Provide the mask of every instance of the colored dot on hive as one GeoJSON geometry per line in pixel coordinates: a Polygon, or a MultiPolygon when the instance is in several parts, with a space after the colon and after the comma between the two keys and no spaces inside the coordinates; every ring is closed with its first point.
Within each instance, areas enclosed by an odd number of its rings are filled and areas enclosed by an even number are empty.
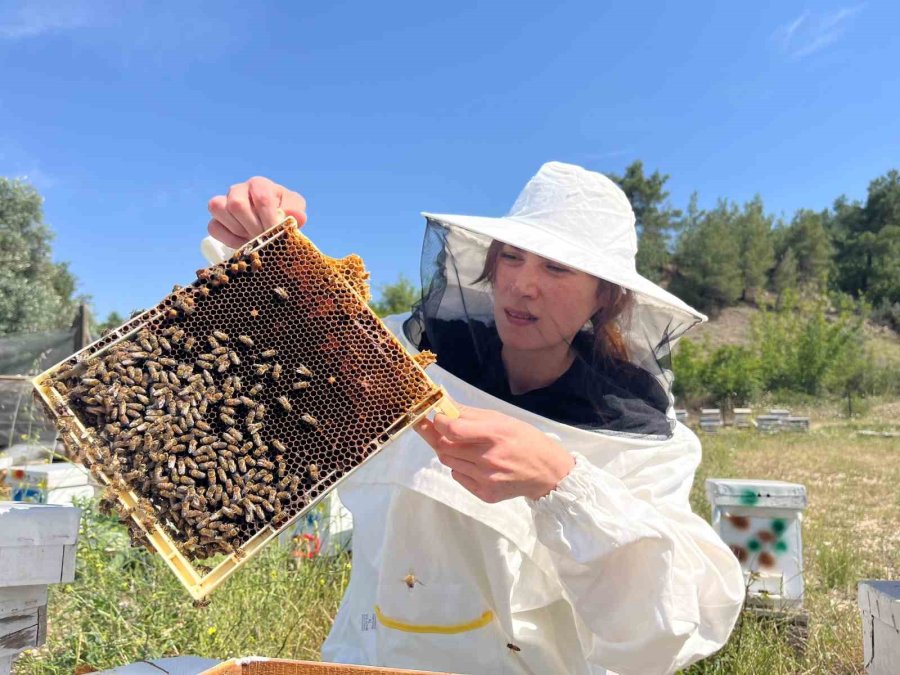
{"type": "Polygon", "coordinates": [[[760,542],[756,539],[750,539],[747,543],[747,548],[752,552],[756,552],[760,550],[761,546],[760,542]]]}
{"type": "Polygon", "coordinates": [[[774,519],[771,524],[771,529],[777,534],[782,534],[786,528],[786,524],[785,520],[781,519],[774,519]]]}
{"type": "Polygon", "coordinates": [[[783,553],[787,552],[788,548],[787,542],[783,540],[778,540],[774,546],[774,550],[779,553],[783,553]]]}

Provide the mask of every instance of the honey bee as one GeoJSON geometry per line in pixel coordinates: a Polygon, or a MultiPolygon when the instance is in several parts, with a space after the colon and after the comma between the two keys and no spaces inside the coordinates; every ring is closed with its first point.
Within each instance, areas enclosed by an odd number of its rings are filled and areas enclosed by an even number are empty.
{"type": "Polygon", "coordinates": [[[262,358],[268,359],[276,356],[278,352],[277,349],[266,349],[268,350],[261,351],[259,355],[262,358]]]}
{"type": "Polygon", "coordinates": [[[292,406],[290,402],[286,396],[281,396],[276,398],[277,403],[280,405],[284,412],[288,413],[292,412],[292,406]]]}
{"type": "Polygon", "coordinates": [[[209,287],[205,286],[201,286],[197,288],[197,290],[198,294],[205,298],[210,296],[210,292],[209,287]]]}
{"type": "Polygon", "coordinates": [[[250,389],[248,393],[250,397],[256,396],[263,391],[264,387],[263,383],[258,383],[250,389]]]}
{"type": "Polygon", "coordinates": [[[237,354],[233,351],[229,351],[228,353],[228,357],[233,365],[238,366],[242,363],[241,362],[237,354]]]}
{"type": "Polygon", "coordinates": [[[296,391],[307,389],[309,386],[309,382],[304,380],[297,380],[292,385],[292,389],[296,391]]]}
{"type": "Polygon", "coordinates": [[[179,316],[179,312],[176,308],[172,307],[171,307],[167,309],[166,314],[167,318],[174,319],[178,317],[179,316]]]}
{"type": "Polygon", "coordinates": [[[274,438],[270,441],[273,447],[280,452],[286,452],[286,447],[278,438],[274,438]]]}
{"type": "Polygon", "coordinates": [[[201,268],[196,271],[196,275],[197,279],[201,281],[205,281],[209,280],[212,274],[211,270],[207,268],[201,268]]]}
{"type": "Polygon", "coordinates": [[[271,368],[271,364],[266,363],[256,364],[255,372],[257,376],[264,376],[271,368]]]}
{"type": "Polygon", "coordinates": [[[224,273],[220,273],[215,276],[213,283],[215,286],[227,285],[229,281],[228,275],[224,273]]]}
{"type": "Polygon", "coordinates": [[[418,584],[424,586],[425,584],[414,575],[411,570],[403,579],[403,581],[410,590],[414,589],[415,585],[418,584]]]}
{"type": "Polygon", "coordinates": [[[263,265],[258,252],[254,251],[249,254],[251,267],[252,267],[253,271],[258,271],[262,269],[263,265]]]}
{"type": "Polygon", "coordinates": [[[521,648],[513,643],[512,644],[511,642],[506,644],[507,648],[514,652],[520,652],[521,648]]]}
{"type": "Polygon", "coordinates": [[[249,348],[254,348],[255,344],[253,340],[249,336],[243,335],[239,335],[237,339],[245,346],[249,348]]]}
{"type": "Polygon", "coordinates": [[[222,331],[218,330],[214,330],[212,333],[213,337],[222,342],[226,342],[229,341],[229,335],[222,331]]]}
{"type": "Polygon", "coordinates": [[[295,371],[297,374],[303,377],[311,378],[313,375],[312,371],[304,365],[302,364],[296,368],[295,371]]]}
{"type": "Polygon", "coordinates": [[[317,465],[314,463],[310,463],[307,468],[309,474],[313,481],[319,481],[319,471],[317,465]]]}
{"type": "Polygon", "coordinates": [[[316,428],[320,425],[317,419],[311,415],[307,413],[303,413],[301,416],[301,421],[314,428],[316,428]]]}
{"type": "Polygon", "coordinates": [[[273,287],[273,293],[279,301],[283,302],[287,301],[289,297],[289,293],[284,289],[280,287],[273,287]]]}

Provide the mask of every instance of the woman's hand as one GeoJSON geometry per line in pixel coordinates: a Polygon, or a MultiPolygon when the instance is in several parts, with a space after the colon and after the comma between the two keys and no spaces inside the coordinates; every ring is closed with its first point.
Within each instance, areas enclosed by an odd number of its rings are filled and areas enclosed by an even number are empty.
{"type": "Polygon", "coordinates": [[[212,217],[208,225],[209,234],[229,247],[236,248],[280,222],[279,209],[287,215],[294,217],[301,228],[306,222],[306,201],[299,193],[289,190],[265,177],[254,177],[245,182],[232,185],[227,194],[213,197],[207,204],[212,217]]]}
{"type": "Polygon", "coordinates": [[[574,458],[561,446],[535,427],[499,412],[471,407],[460,407],[460,418],[453,419],[438,413],[432,422],[424,418],[415,428],[435,451],[441,462],[451,468],[454,479],[483,501],[493,503],[520,496],[538,499],[553,490],[575,464],[574,458]]]}

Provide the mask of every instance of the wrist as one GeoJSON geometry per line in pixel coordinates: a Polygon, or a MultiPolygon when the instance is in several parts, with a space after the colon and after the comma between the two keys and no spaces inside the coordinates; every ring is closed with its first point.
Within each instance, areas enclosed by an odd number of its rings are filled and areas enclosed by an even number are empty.
{"type": "Polygon", "coordinates": [[[575,457],[562,448],[558,447],[559,452],[555,454],[553,461],[548,468],[547,476],[547,480],[536,490],[534,495],[529,495],[530,498],[535,500],[544,497],[554,490],[565,477],[569,475],[576,463],[575,457]]]}

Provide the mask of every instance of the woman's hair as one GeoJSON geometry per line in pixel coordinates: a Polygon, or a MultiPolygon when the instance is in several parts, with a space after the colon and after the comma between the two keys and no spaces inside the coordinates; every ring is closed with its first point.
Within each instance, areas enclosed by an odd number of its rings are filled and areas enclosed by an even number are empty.
{"type": "MultiPolygon", "coordinates": [[[[606,299],[603,307],[591,316],[590,320],[594,330],[594,357],[604,360],[629,361],[625,342],[615,320],[632,305],[633,297],[629,291],[616,284],[597,278],[598,284],[597,295],[606,299]]],[[[504,245],[503,241],[493,240],[488,248],[483,269],[476,282],[485,282],[494,283],[499,255],[504,245]]]]}

